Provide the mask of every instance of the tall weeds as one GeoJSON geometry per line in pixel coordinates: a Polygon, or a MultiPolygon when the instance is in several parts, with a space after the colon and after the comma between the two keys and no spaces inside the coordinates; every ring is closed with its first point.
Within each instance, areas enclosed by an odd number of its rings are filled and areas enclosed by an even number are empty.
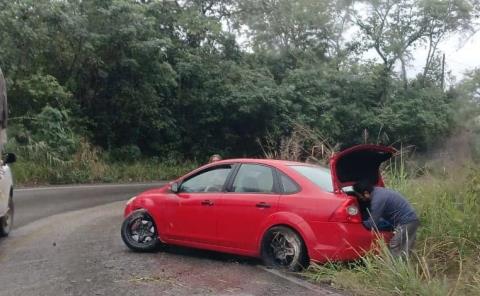
{"type": "Polygon", "coordinates": [[[60,158],[57,154],[53,153],[50,147],[41,142],[29,145],[18,145],[13,138],[9,142],[8,151],[17,153],[17,162],[13,166],[13,171],[16,185],[55,184],[88,183],[101,182],[133,182],[159,180],[169,180],[179,176],[196,167],[196,163],[192,162],[178,163],[174,163],[170,161],[160,161],[158,158],[139,160],[135,162],[125,162],[119,161],[111,162],[104,159],[105,153],[93,146],[86,140],[80,140],[75,153],[67,158],[60,158]]]}
{"type": "Polygon", "coordinates": [[[357,295],[423,295],[427,296],[438,295],[448,295],[449,291],[448,285],[445,279],[435,277],[430,273],[429,266],[419,257],[405,260],[401,258],[395,258],[391,256],[386,245],[384,243],[379,246],[380,253],[371,253],[363,257],[357,262],[348,264],[332,263],[325,265],[312,264],[307,274],[311,279],[318,280],[323,279],[317,274],[324,274],[333,267],[334,272],[329,274],[331,284],[336,287],[348,290],[357,295]]]}
{"type": "Polygon", "coordinates": [[[290,134],[282,137],[278,141],[277,137],[268,135],[262,140],[257,140],[266,158],[299,161],[306,161],[324,164],[327,164],[330,157],[339,147],[336,145],[331,145],[329,140],[319,132],[307,126],[297,123],[292,123],[293,128],[290,134]]]}

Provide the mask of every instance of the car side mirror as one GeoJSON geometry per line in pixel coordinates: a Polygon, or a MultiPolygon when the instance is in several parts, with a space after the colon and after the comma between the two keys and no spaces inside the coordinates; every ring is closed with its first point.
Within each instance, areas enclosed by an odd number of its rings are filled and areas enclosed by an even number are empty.
{"type": "Polygon", "coordinates": [[[179,191],[179,184],[177,182],[173,182],[170,186],[170,190],[174,193],[178,193],[179,191]]]}
{"type": "Polygon", "coordinates": [[[3,163],[6,164],[12,163],[16,162],[16,155],[13,153],[7,153],[3,155],[3,163]]]}

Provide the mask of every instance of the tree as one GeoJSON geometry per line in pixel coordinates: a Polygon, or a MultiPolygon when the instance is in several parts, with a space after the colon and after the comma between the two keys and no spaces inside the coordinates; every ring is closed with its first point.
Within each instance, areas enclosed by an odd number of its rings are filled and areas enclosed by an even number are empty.
{"type": "MultiPolygon", "coordinates": [[[[416,4],[416,0],[382,0],[378,1],[366,1],[365,6],[361,6],[354,10],[354,17],[355,21],[363,35],[363,39],[367,48],[373,48],[383,62],[385,73],[385,77],[391,75],[394,66],[397,61],[401,61],[402,71],[402,77],[405,86],[407,85],[406,70],[406,62],[411,56],[412,46],[423,38],[426,30],[425,21],[420,7],[416,4]]],[[[384,80],[384,92],[381,94],[384,101],[389,87],[388,80],[384,80]]]]}
{"type": "Polygon", "coordinates": [[[425,30],[426,41],[428,48],[428,52],[423,73],[423,79],[427,79],[430,74],[434,71],[435,60],[437,53],[438,45],[450,34],[457,32],[463,32],[469,34],[473,34],[475,30],[475,27],[472,22],[475,17],[476,10],[475,1],[461,0],[439,1],[441,0],[427,0],[420,3],[421,7],[425,15],[427,29],[425,30]]]}
{"type": "Polygon", "coordinates": [[[253,40],[253,47],[256,49],[278,51],[303,50],[315,48],[320,52],[325,52],[331,35],[333,25],[330,16],[333,7],[326,1],[298,0],[299,1],[276,0],[249,1],[237,1],[238,16],[241,21],[248,26],[249,35],[253,40]]]}
{"type": "Polygon", "coordinates": [[[90,0],[26,0],[0,2],[0,62],[8,80],[11,113],[17,118],[38,118],[49,107],[69,115],[70,130],[88,137],[93,143],[111,151],[176,158],[201,158],[206,154],[221,152],[226,155],[257,155],[262,152],[256,141],[268,134],[278,137],[289,133],[297,122],[319,131],[333,142],[347,146],[363,141],[362,134],[365,129],[385,144],[399,140],[426,148],[450,128],[451,103],[460,92],[443,93],[438,84],[438,71],[434,71],[436,44],[450,32],[474,30],[475,7],[470,7],[467,0],[445,1],[436,0],[410,1],[381,0],[356,2],[348,0],[331,1],[299,0],[295,1],[277,0],[196,0],[174,1],[90,0]],[[426,65],[427,72],[416,79],[396,78],[395,64],[408,64],[414,47],[431,44],[431,56],[426,65]],[[382,61],[362,61],[362,50],[374,49],[382,61]],[[361,38],[349,41],[344,37],[358,24],[361,38]]]}
{"type": "MultiPolygon", "coordinates": [[[[405,89],[408,85],[406,74],[406,65],[411,58],[412,50],[427,43],[429,47],[429,51],[424,72],[424,78],[428,74],[434,59],[438,44],[450,33],[460,31],[471,30],[470,22],[473,16],[473,1],[463,0],[426,0],[422,1],[410,0],[376,0],[374,1],[366,1],[354,9],[354,19],[361,31],[367,48],[373,48],[384,64],[386,75],[390,75],[396,63],[400,61],[403,82],[405,89]]],[[[389,86],[385,85],[385,93],[389,86]]]]}

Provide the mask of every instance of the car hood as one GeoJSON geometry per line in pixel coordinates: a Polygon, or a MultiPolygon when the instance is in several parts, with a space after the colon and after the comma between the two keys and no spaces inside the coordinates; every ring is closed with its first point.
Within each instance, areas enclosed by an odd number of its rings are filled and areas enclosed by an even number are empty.
{"type": "Polygon", "coordinates": [[[144,196],[146,197],[153,196],[165,193],[166,192],[168,192],[169,186],[170,184],[168,183],[158,188],[155,188],[144,191],[138,194],[137,196],[144,196]]]}
{"type": "Polygon", "coordinates": [[[365,179],[369,180],[378,186],[383,186],[383,180],[379,170],[380,166],[384,161],[389,160],[396,152],[396,148],[377,145],[364,144],[351,147],[333,155],[330,160],[330,165],[334,190],[338,192],[344,187],[353,185],[354,183],[365,179]]]}

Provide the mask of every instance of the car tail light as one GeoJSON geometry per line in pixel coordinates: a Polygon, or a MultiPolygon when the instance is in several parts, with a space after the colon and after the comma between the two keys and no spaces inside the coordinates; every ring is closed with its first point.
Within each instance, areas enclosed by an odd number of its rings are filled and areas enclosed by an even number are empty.
{"type": "Polygon", "coordinates": [[[339,206],[329,219],[331,222],[354,223],[361,223],[362,221],[358,204],[355,199],[349,198],[339,206]]]}

